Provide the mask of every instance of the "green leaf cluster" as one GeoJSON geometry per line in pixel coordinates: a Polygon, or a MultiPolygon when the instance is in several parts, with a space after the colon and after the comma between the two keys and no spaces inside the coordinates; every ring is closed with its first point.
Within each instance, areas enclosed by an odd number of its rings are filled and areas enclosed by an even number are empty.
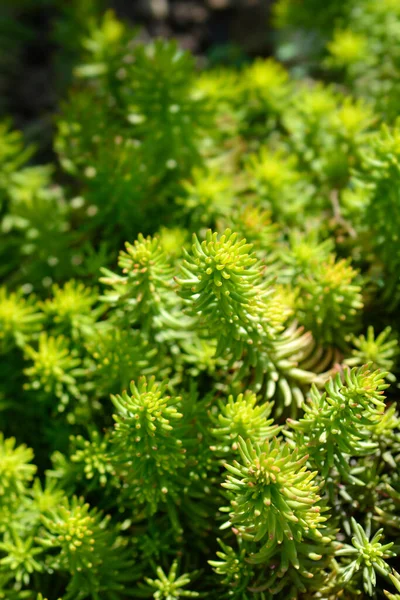
{"type": "MultiPolygon", "coordinates": [[[[394,0],[330,2],[278,0],[273,11],[282,29],[314,36],[317,53],[289,58],[289,68],[274,58],[258,58],[237,68],[200,69],[191,55],[169,40],[144,43],[138,32],[93,1],[63,3],[54,35],[64,43],[65,62],[73,62],[74,81],[55,118],[55,165],[36,165],[33,151],[6,118],[0,124],[0,264],[0,599],[97,600],[205,598],[243,600],[333,600],[339,598],[398,598],[400,587],[396,566],[400,545],[400,427],[398,386],[400,318],[399,166],[400,130],[394,114],[397,103],[399,8],[394,0]]],[[[283,41],[277,55],[285,59],[283,41]]]]}

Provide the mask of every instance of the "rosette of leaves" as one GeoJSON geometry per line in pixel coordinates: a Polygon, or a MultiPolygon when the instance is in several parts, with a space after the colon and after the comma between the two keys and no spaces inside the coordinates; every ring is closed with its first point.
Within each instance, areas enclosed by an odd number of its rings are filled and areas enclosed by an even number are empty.
{"type": "Polygon", "coordinates": [[[22,347],[36,335],[40,330],[43,316],[38,307],[36,300],[32,295],[26,298],[19,292],[8,292],[4,287],[0,289],[0,349],[2,354],[7,353],[16,346],[22,347]]]}
{"type": "Polygon", "coordinates": [[[71,399],[82,400],[87,398],[78,384],[85,373],[81,360],[76,349],[71,349],[67,338],[63,336],[52,337],[43,331],[40,335],[36,346],[26,345],[24,351],[27,360],[32,362],[23,370],[27,378],[24,388],[34,393],[36,398],[54,406],[58,412],[64,412],[71,399]]]}
{"type": "Polygon", "coordinates": [[[113,458],[114,466],[118,467],[129,488],[127,493],[138,506],[146,505],[146,510],[151,514],[155,513],[160,503],[165,503],[176,497],[180,486],[178,473],[185,468],[185,447],[177,424],[183,415],[178,409],[181,398],[169,396],[167,392],[167,382],[157,383],[154,377],[140,377],[137,384],[131,382],[129,395],[126,390],[120,395],[110,397],[118,413],[114,415],[115,425],[111,440],[114,447],[113,458]]]}
{"type": "Polygon", "coordinates": [[[353,517],[351,521],[353,533],[352,545],[346,544],[335,553],[337,557],[346,557],[343,564],[340,569],[340,575],[344,584],[355,579],[358,581],[362,579],[363,586],[365,591],[369,596],[373,596],[377,583],[376,575],[377,574],[387,579],[391,572],[390,565],[384,560],[397,555],[392,551],[393,541],[382,545],[381,540],[383,536],[383,529],[378,530],[371,538],[370,525],[365,531],[353,517]]]}
{"type": "Polygon", "coordinates": [[[352,70],[356,68],[363,59],[368,46],[368,37],[363,33],[346,29],[338,28],[334,30],[332,38],[326,45],[330,55],[326,62],[330,66],[344,68],[350,76],[352,70]]]}
{"type": "Polygon", "coordinates": [[[264,338],[271,338],[280,327],[282,316],[278,308],[270,299],[272,290],[262,277],[261,265],[251,251],[253,247],[228,229],[221,235],[208,230],[206,239],[201,243],[195,234],[191,253],[185,252],[180,276],[177,280],[180,285],[180,293],[187,302],[190,314],[197,315],[201,327],[218,339],[217,356],[233,354],[235,358],[240,358],[245,350],[253,354],[264,338]]]}
{"type": "Polygon", "coordinates": [[[230,395],[226,401],[219,399],[215,410],[211,408],[210,413],[210,417],[214,426],[210,431],[215,438],[217,444],[213,447],[219,454],[226,455],[230,455],[238,449],[238,442],[239,438],[248,439],[257,443],[261,443],[265,440],[270,439],[278,434],[281,428],[273,423],[273,419],[269,418],[272,412],[273,404],[269,402],[259,404],[256,394],[252,392],[247,392],[236,397],[230,395]]]}
{"type": "Polygon", "coordinates": [[[256,203],[244,203],[232,210],[230,214],[225,216],[225,219],[228,223],[231,230],[235,231],[252,245],[257,256],[268,264],[269,268],[273,268],[276,258],[276,254],[279,236],[279,226],[272,218],[271,212],[263,208],[256,203]]]}
{"type": "MultiPolygon", "coordinates": [[[[255,461],[255,465],[249,467],[248,477],[244,477],[244,466],[247,461],[242,461],[242,466],[236,461],[233,465],[235,472],[227,467],[230,472],[226,485],[231,502],[231,517],[236,514],[235,523],[231,520],[233,533],[237,536],[238,550],[221,542],[222,553],[217,553],[222,561],[209,561],[223,577],[221,593],[222,597],[246,600],[250,598],[295,598],[321,590],[328,575],[334,550],[332,543],[335,531],[323,524],[326,520],[319,512],[324,510],[316,493],[318,488],[313,481],[315,475],[305,469],[303,460],[297,454],[292,455],[286,446],[282,446],[279,439],[271,443],[267,442],[254,451],[263,458],[263,451],[280,448],[280,456],[287,462],[285,470],[280,461],[274,462],[275,452],[270,454],[270,466],[274,476],[268,481],[262,479],[261,473],[264,462],[255,461]],[[311,520],[315,519],[316,529],[309,529],[301,517],[303,509],[308,512],[311,520]],[[296,495],[296,499],[284,495],[291,489],[296,495]],[[289,503],[297,514],[289,518],[289,503]],[[302,493],[303,486],[309,488],[310,493],[302,493]],[[302,481],[301,485],[293,483],[295,478],[302,481]],[[286,469],[292,476],[285,476],[286,469]],[[244,495],[248,495],[248,501],[244,501],[244,495]],[[285,520],[288,526],[282,525],[285,520]],[[246,527],[244,519],[248,522],[246,527]]],[[[248,450],[254,445],[240,441],[248,450]]],[[[253,460],[253,452],[248,455],[253,460]]]]}
{"type": "Polygon", "coordinates": [[[280,220],[284,224],[291,224],[296,223],[299,216],[305,210],[312,199],[313,189],[305,174],[300,172],[296,155],[283,150],[274,151],[262,146],[258,154],[249,154],[247,161],[247,171],[250,188],[256,192],[260,203],[271,211],[275,219],[280,220]]]}
{"type": "Polygon", "coordinates": [[[235,193],[233,187],[233,182],[230,177],[225,174],[221,174],[219,170],[210,168],[206,169],[194,168],[191,178],[182,183],[183,190],[182,197],[177,200],[183,207],[184,212],[188,217],[190,221],[192,229],[197,230],[201,227],[214,227],[221,219],[225,214],[231,212],[235,193]]]}
{"type": "Polygon", "coordinates": [[[385,373],[378,371],[371,372],[367,365],[358,369],[346,369],[343,374],[343,381],[339,373],[325,385],[326,392],[322,393],[313,385],[308,403],[304,404],[304,416],[298,421],[288,420],[289,427],[294,430],[290,435],[294,447],[306,447],[309,454],[308,460],[312,467],[317,469],[322,478],[326,479],[336,469],[342,480],[357,483],[357,479],[352,473],[348,457],[359,457],[372,455],[378,446],[372,435],[373,430],[383,417],[385,406],[383,393],[388,386],[384,380],[385,373]]]}
{"type": "Polygon", "coordinates": [[[100,281],[110,286],[111,290],[107,291],[102,300],[116,307],[115,316],[130,324],[140,324],[142,329],[145,333],[158,334],[159,339],[167,339],[170,335],[175,336],[174,329],[179,332],[183,325],[181,315],[179,315],[179,298],[174,291],[173,278],[173,271],[161,246],[159,238],[155,236],[145,238],[140,234],[134,244],[126,243],[126,252],[122,251],[119,256],[119,265],[122,270],[123,275],[117,275],[107,269],[103,269],[104,276],[100,281]]]}
{"type": "Polygon", "coordinates": [[[36,545],[34,538],[32,536],[24,538],[19,535],[15,529],[12,528],[4,534],[3,541],[0,542],[0,573],[4,573],[10,576],[10,579],[14,579],[15,585],[17,589],[23,586],[28,586],[35,573],[41,573],[45,570],[45,566],[40,555],[43,553],[43,547],[36,545]]]}
{"type": "Polygon", "coordinates": [[[123,598],[127,591],[127,584],[137,577],[124,539],[120,537],[110,521],[110,517],[106,516],[77,497],[73,497],[70,501],[66,500],[42,518],[43,528],[39,542],[48,551],[48,565],[58,574],[67,578],[67,589],[64,598],[77,600],[89,598],[95,600],[100,597],[109,598],[123,598]]]}
{"type": "Polygon", "coordinates": [[[212,560],[208,561],[217,575],[221,576],[221,597],[244,600],[249,600],[254,597],[254,590],[249,589],[254,575],[254,567],[247,560],[247,554],[246,549],[243,545],[236,550],[219,539],[218,540],[220,550],[216,553],[219,560],[212,560]]]}
{"type": "Polygon", "coordinates": [[[65,335],[70,335],[75,338],[84,337],[88,336],[93,330],[96,319],[99,313],[94,307],[98,299],[97,291],[80,282],[69,280],[62,287],[56,284],[52,287],[52,296],[44,301],[41,305],[44,313],[49,320],[55,333],[65,335]]]}
{"type": "Polygon", "coordinates": [[[297,280],[299,292],[297,303],[297,313],[300,323],[310,330],[317,341],[324,345],[331,344],[341,348],[345,347],[348,335],[355,332],[359,326],[359,317],[363,304],[361,292],[361,287],[357,281],[357,272],[353,269],[348,260],[335,260],[334,256],[330,255],[327,260],[315,263],[313,270],[297,280]]]}
{"type": "Polygon", "coordinates": [[[289,412],[294,417],[302,406],[312,383],[321,386],[328,380],[335,365],[341,357],[337,350],[333,348],[324,348],[316,342],[310,332],[306,332],[291,318],[294,311],[290,304],[291,299],[281,295],[281,288],[276,286],[273,300],[279,308],[282,321],[287,328],[277,333],[274,339],[264,339],[264,343],[258,347],[258,351],[252,363],[248,358],[236,364],[237,368],[229,378],[230,391],[234,390],[239,393],[246,389],[254,391],[266,400],[271,400],[275,402],[274,413],[275,417],[280,417],[283,412],[289,412]]]}
{"type": "Polygon", "coordinates": [[[189,231],[184,227],[168,227],[162,226],[157,233],[159,237],[161,247],[170,260],[174,262],[181,257],[183,251],[183,247],[187,246],[189,238],[189,231]]]}
{"type": "Polygon", "coordinates": [[[288,283],[293,286],[297,286],[298,278],[311,275],[319,263],[328,261],[332,255],[334,248],[334,244],[331,238],[322,240],[319,238],[318,231],[315,230],[305,233],[295,229],[289,232],[288,237],[288,243],[279,245],[277,250],[281,261],[285,267],[278,272],[279,280],[284,283],[288,283]]]}
{"type": "Polygon", "coordinates": [[[28,492],[26,500],[22,507],[23,511],[20,525],[23,525],[24,533],[36,534],[41,526],[41,517],[59,506],[63,502],[65,493],[58,485],[56,481],[50,478],[47,471],[45,477],[42,481],[39,477],[35,478],[28,492]]]}
{"type": "Polygon", "coordinates": [[[288,73],[284,67],[278,62],[272,58],[264,59],[258,58],[251,64],[245,68],[242,74],[242,80],[243,90],[246,95],[246,123],[247,127],[243,130],[246,136],[260,134],[264,135],[266,130],[271,131],[278,122],[285,106],[287,106],[292,93],[292,87],[288,73]]]}
{"type": "Polygon", "coordinates": [[[238,445],[241,460],[225,465],[229,473],[223,485],[228,491],[231,506],[223,510],[229,513],[229,519],[223,527],[233,527],[238,537],[257,543],[257,549],[250,558],[251,562],[265,562],[273,556],[277,547],[281,556],[279,570],[283,573],[292,565],[296,568],[300,567],[297,551],[297,547],[308,538],[322,541],[323,535],[321,530],[326,519],[321,513],[320,497],[318,495],[318,485],[313,481],[318,473],[306,470],[307,455],[302,456],[298,449],[292,450],[278,438],[271,441],[266,441],[259,445],[239,438],[238,445]]]}
{"type": "Polygon", "coordinates": [[[392,383],[396,380],[393,370],[397,362],[397,357],[399,352],[398,345],[398,340],[394,337],[391,326],[387,327],[377,335],[375,335],[374,328],[369,325],[366,335],[362,334],[357,337],[353,336],[351,340],[353,347],[351,356],[343,361],[350,367],[370,364],[372,369],[380,369],[387,373],[386,379],[392,383]]]}
{"type": "Polygon", "coordinates": [[[166,574],[160,566],[156,570],[157,579],[146,578],[145,580],[148,586],[154,590],[153,597],[156,600],[179,600],[179,598],[196,598],[200,596],[198,592],[185,589],[187,585],[191,583],[191,578],[197,574],[195,573],[189,574],[185,573],[179,576],[178,575],[178,561],[174,561],[169,572],[166,574]]]}

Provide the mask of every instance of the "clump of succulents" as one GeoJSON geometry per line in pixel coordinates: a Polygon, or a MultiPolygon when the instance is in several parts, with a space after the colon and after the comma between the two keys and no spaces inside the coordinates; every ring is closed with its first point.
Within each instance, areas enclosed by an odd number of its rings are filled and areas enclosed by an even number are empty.
{"type": "Polygon", "coordinates": [[[329,0],[323,10],[317,0],[277,0],[273,18],[282,31],[278,56],[288,59],[289,69],[273,58],[258,58],[239,67],[196,70],[194,58],[172,41],[143,42],[137,33],[94,0],[74,1],[57,13],[56,39],[63,40],[65,62],[73,63],[74,83],[56,115],[55,143],[56,167],[34,164],[34,152],[6,119],[0,122],[0,227],[2,235],[0,280],[0,597],[9,600],[124,600],[128,598],[266,600],[400,597],[400,579],[395,567],[400,543],[400,454],[399,377],[400,226],[400,128],[394,117],[398,103],[398,40],[400,12],[396,1],[329,0]],[[316,41],[304,56],[297,55],[295,39],[316,41]]]}

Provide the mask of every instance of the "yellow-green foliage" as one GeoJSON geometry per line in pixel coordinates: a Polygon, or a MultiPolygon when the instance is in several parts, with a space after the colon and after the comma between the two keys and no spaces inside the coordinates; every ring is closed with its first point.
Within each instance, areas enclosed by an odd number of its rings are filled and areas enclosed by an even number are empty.
{"type": "Polygon", "coordinates": [[[0,357],[0,597],[9,600],[124,600],[130,598],[236,600],[399,599],[399,577],[394,569],[400,545],[400,420],[398,409],[400,274],[400,125],[395,119],[399,104],[399,56],[400,6],[397,0],[303,0],[276,0],[273,21],[281,27],[276,56],[290,59],[286,65],[273,58],[255,58],[238,67],[199,68],[192,56],[170,40],[143,42],[138,32],[101,7],[101,0],[73,0],[57,8],[55,38],[61,43],[58,65],[73,63],[73,86],[63,97],[55,118],[55,165],[37,165],[21,134],[4,121],[0,122],[0,357]]]}

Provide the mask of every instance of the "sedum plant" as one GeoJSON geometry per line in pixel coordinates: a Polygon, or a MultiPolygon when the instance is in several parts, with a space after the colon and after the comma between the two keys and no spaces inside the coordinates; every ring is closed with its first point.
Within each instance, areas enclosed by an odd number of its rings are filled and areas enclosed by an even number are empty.
{"type": "Polygon", "coordinates": [[[136,502],[146,504],[150,512],[155,512],[159,503],[174,495],[174,478],[185,465],[185,449],[178,433],[179,429],[174,424],[184,416],[174,406],[179,403],[180,398],[171,398],[166,392],[167,383],[157,384],[153,376],[148,382],[143,376],[137,386],[131,381],[131,397],[125,392],[120,396],[111,397],[118,412],[114,417],[116,423],[111,442],[115,445],[116,462],[127,462],[127,479],[133,478],[129,485],[136,497],[136,502]],[[141,460],[144,455],[145,461],[141,460]]]}
{"type": "Polygon", "coordinates": [[[367,594],[371,596],[376,585],[376,572],[384,576],[391,574],[391,569],[384,559],[390,558],[393,554],[390,549],[394,543],[384,544],[380,543],[382,536],[382,530],[379,530],[371,539],[367,532],[353,518],[352,525],[354,536],[352,539],[352,546],[346,545],[337,552],[337,556],[342,556],[349,557],[350,562],[341,568],[341,576],[344,582],[349,581],[358,571],[362,569],[363,586],[367,594]]]}
{"type": "Polygon", "coordinates": [[[156,590],[152,596],[157,600],[167,599],[176,600],[180,598],[194,598],[199,596],[198,592],[188,590],[183,588],[190,583],[190,577],[186,574],[177,577],[177,571],[178,565],[175,560],[167,576],[160,567],[157,570],[157,579],[153,579],[147,578],[146,583],[152,588],[156,590]]]}
{"type": "Polygon", "coordinates": [[[356,457],[372,453],[374,449],[374,442],[371,438],[371,429],[383,416],[385,406],[382,396],[384,390],[387,386],[380,372],[370,372],[365,366],[360,369],[346,370],[344,376],[345,384],[339,375],[329,381],[326,385],[326,392],[322,394],[314,387],[311,392],[309,403],[304,406],[304,417],[299,421],[290,421],[289,426],[294,429],[293,439],[297,446],[300,441],[309,449],[309,459],[312,464],[318,467],[323,477],[328,477],[330,470],[335,467],[344,479],[351,474],[346,456],[356,457]]]}
{"type": "Polygon", "coordinates": [[[5,288],[0,288],[0,308],[1,330],[0,336],[2,353],[7,353],[16,346],[22,346],[40,331],[41,323],[43,316],[40,311],[34,298],[31,297],[27,299],[20,293],[16,292],[8,293],[5,288]]]}
{"type": "Polygon", "coordinates": [[[317,488],[312,482],[316,473],[307,472],[304,465],[308,456],[299,458],[297,450],[290,452],[289,447],[281,445],[278,441],[266,442],[260,447],[244,442],[243,438],[239,438],[240,462],[236,461],[231,465],[226,466],[229,472],[227,480],[223,485],[231,492],[231,509],[227,526],[233,525],[237,530],[237,535],[260,543],[259,556],[268,556],[277,544],[283,544],[282,569],[286,570],[289,562],[298,567],[295,546],[295,541],[301,542],[304,536],[314,533],[318,534],[319,523],[325,519],[319,515],[317,488]]]}
{"type": "Polygon", "coordinates": [[[128,598],[266,600],[398,599],[400,587],[397,566],[400,543],[400,427],[398,382],[399,296],[399,126],[395,119],[398,102],[398,7],[396,1],[329,0],[323,10],[316,0],[278,0],[274,6],[274,22],[281,30],[274,58],[256,58],[236,67],[213,68],[196,60],[173,41],[147,41],[97,0],[66,3],[46,0],[59,49],[60,78],[73,79],[70,92],[64,91],[55,119],[54,164],[40,165],[34,151],[6,119],[0,123],[0,229],[2,234],[0,280],[0,597],[9,600],[124,600],[128,598]]]}
{"type": "Polygon", "coordinates": [[[70,502],[66,502],[54,510],[47,516],[43,516],[43,533],[40,542],[43,547],[49,550],[54,549],[56,553],[51,556],[54,567],[61,573],[66,572],[70,575],[66,598],[115,597],[124,593],[124,582],[129,581],[133,574],[132,567],[124,544],[107,524],[109,520],[94,509],[90,510],[89,505],[74,497],[70,502]]]}

